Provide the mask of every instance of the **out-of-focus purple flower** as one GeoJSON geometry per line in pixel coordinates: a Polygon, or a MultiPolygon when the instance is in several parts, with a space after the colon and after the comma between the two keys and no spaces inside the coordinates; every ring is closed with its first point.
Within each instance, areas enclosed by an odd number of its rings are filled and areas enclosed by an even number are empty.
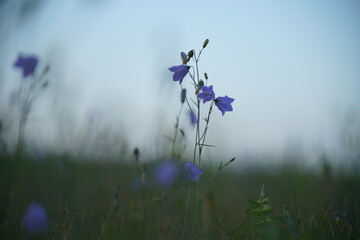
{"type": "Polygon", "coordinates": [[[189,110],[189,114],[190,120],[191,125],[194,126],[196,125],[198,121],[197,120],[197,116],[196,118],[195,114],[193,110],[189,110]]]}
{"type": "Polygon", "coordinates": [[[29,234],[44,232],[47,230],[49,222],[48,220],[47,213],[43,206],[38,203],[31,203],[28,207],[25,213],[23,222],[24,226],[24,227],[29,234]]]}
{"type": "Polygon", "coordinates": [[[14,67],[21,68],[23,73],[23,77],[25,78],[34,74],[36,67],[38,63],[38,59],[36,57],[32,56],[25,57],[21,56],[19,56],[14,64],[14,67]]]}
{"type": "Polygon", "coordinates": [[[155,183],[161,186],[166,187],[171,187],[175,182],[178,175],[178,168],[177,164],[173,161],[165,161],[156,166],[154,170],[154,177],[155,183]]]}
{"type": "Polygon", "coordinates": [[[187,74],[189,71],[190,67],[184,64],[176,66],[174,66],[169,68],[170,71],[173,72],[174,72],[173,77],[173,81],[180,81],[178,82],[182,83],[183,79],[187,74]]]}
{"type": "Polygon", "coordinates": [[[233,111],[231,104],[234,100],[235,99],[226,96],[224,97],[219,97],[214,100],[215,102],[215,104],[222,113],[223,116],[225,113],[226,112],[233,111]]]}
{"type": "Polygon", "coordinates": [[[213,90],[213,86],[212,85],[208,87],[206,86],[202,86],[201,89],[202,92],[198,94],[198,98],[202,99],[203,101],[203,103],[205,103],[209,101],[211,101],[215,98],[215,94],[213,90]]]}
{"type": "Polygon", "coordinates": [[[202,174],[202,170],[196,165],[193,163],[186,163],[185,166],[185,175],[186,179],[193,181],[198,181],[199,179],[200,174],[202,174]]]}

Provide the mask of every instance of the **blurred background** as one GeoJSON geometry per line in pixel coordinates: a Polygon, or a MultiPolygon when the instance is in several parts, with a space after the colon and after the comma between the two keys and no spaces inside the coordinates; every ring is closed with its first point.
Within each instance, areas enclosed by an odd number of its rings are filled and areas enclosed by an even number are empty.
{"type": "MultiPolygon", "coordinates": [[[[245,162],[304,161],[312,167],[325,157],[335,164],[350,168],[359,165],[360,153],[360,28],[360,3],[356,1],[222,1],[184,1],[173,3],[166,1],[67,0],[62,1],[28,0],[0,0],[0,118],[2,122],[2,137],[10,151],[15,148],[19,121],[18,106],[12,98],[21,85],[21,72],[12,66],[19,54],[36,56],[40,59],[39,70],[49,63],[52,67],[47,77],[50,81],[48,89],[40,94],[34,104],[26,126],[25,145],[28,152],[41,156],[51,153],[69,153],[90,159],[107,160],[129,155],[136,146],[145,159],[169,154],[170,144],[165,136],[173,134],[176,117],[180,107],[180,88],[178,83],[172,81],[172,74],[167,68],[180,64],[180,52],[194,49],[198,51],[207,37],[210,41],[200,60],[200,72],[209,74],[209,84],[214,86],[215,95],[235,98],[233,105],[234,111],[222,115],[217,109],[213,112],[207,142],[217,147],[207,150],[204,158],[208,161],[226,160],[235,157],[241,160],[236,163],[240,168],[245,162]]],[[[180,123],[189,141],[187,149],[191,151],[195,132],[184,113],[180,123]]],[[[194,98],[194,92],[187,76],[183,84],[188,90],[188,96],[194,98]]]]}

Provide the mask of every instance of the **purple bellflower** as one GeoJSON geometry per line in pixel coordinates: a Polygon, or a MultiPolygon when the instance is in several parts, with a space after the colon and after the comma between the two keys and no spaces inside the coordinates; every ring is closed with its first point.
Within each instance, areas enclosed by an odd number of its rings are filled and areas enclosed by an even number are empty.
{"type": "Polygon", "coordinates": [[[194,163],[190,163],[190,162],[185,164],[185,178],[187,179],[195,182],[199,180],[199,177],[201,173],[202,175],[202,170],[196,165],[194,163]]]}
{"type": "Polygon", "coordinates": [[[178,167],[176,163],[172,161],[166,161],[164,162],[159,164],[154,170],[154,179],[157,184],[164,187],[170,187],[175,183],[178,173],[178,167]]]}
{"type": "Polygon", "coordinates": [[[201,90],[202,92],[198,94],[198,98],[202,99],[203,101],[203,103],[205,103],[209,101],[211,101],[215,98],[215,94],[213,90],[213,86],[212,85],[208,87],[206,86],[202,86],[201,90]]]}
{"type": "Polygon", "coordinates": [[[19,56],[14,64],[14,67],[20,68],[22,69],[23,77],[26,78],[33,75],[35,71],[36,67],[38,63],[38,59],[36,57],[32,56],[27,57],[19,56]]]}
{"type": "Polygon", "coordinates": [[[43,206],[38,203],[33,202],[29,205],[25,213],[23,222],[24,226],[24,227],[29,234],[31,234],[45,232],[47,228],[49,223],[46,211],[43,207],[43,206]]]}
{"type": "Polygon", "coordinates": [[[170,71],[173,72],[174,72],[173,77],[173,81],[179,81],[180,83],[181,84],[184,78],[187,74],[189,71],[190,67],[184,64],[176,66],[174,66],[169,68],[170,71]]]}
{"type": "Polygon", "coordinates": [[[227,112],[233,111],[231,104],[234,100],[235,99],[226,96],[224,97],[219,97],[214,100],[215,102],[215,104],[222,113],[222,115],[224,115],[226,111],[227,112]]]}
{"type": "Polygon", "coordinates": [[[194,126],[196,125],[198,121],[197,120],[197,116],[196,118],[195,114],[193,110],[189,110],[189,114],[190,120],[191,125],[194,126]]]}

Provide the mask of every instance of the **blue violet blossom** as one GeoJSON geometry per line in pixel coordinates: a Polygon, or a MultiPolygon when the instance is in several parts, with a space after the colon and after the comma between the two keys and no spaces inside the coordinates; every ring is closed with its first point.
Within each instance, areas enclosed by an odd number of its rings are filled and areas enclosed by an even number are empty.
{"type": "Polygon", "coordinates": [[[195,114],[193,110],[189,110],[189,114],[190,120],[191,125],[194,126],[196,125],[198,121],[197,120],[197,116],[196,118],[195,114]]]}
{"type": "Polygon", "coordinates": [[[181,84],[184,78],[187,74],[189,71],[190,67],[184,64],[176,66],[174,66],[169,68],[170,71],[173,72],[174,72],[173,77],[173,81],[179,81],[180,83],[181,84]]]}
{"type": "Polygon", "coordinates": [[[233,111],[231,104],[234,100],[233,98],[227,97],[225,94],[225,97],[219,97],[214,100],[215,104],[222,113],[222,115],[224,115],[226,111],[227,112],[233,111]]]}
{"type": "Polygon", "coordinates": [[[23,77],[26,78],[33,75],[35,71],[36,67],[38,63],[38,59],[36,57],[32,56],[27,57],[19,56],[14,64],[14,67],[20,68],[22,69],[23,77]]]}
{"type": "Polygon", "coordinates": [[[29,205],[26,211],[24,216],[23,225],[26,230],[29,234],[40,233],[45,232],[47,229],[49,223],[46,210],[43,207],[43,206],[38,203],[34,202],[29,205]]]}
{"type": "Polygon", "coordinates": [[[154,170],[154,179],[157,184],[164,187],[171,187],[175,182],[178,175],[178,168],[177,164],[173,161],[165,161],[156,166],[154,170]]]}
{"type": "Polygon", "coordinates": [[[186,179],[190,180],[195,182],[199,180],[200,174],[202,174],[202,170],[196,165],[193,163],[189,163],[191,162],[187,163],[186,162],[184,169],[185,167],[185,175],[186,179]]]}
{"type": "Polygon", "coordinates": [[[203,101],[203,103],[205,103],[209,101],[213,101],[211,100],[215,99],[215,94],[213,90],[213,86],[212,85],[208,87],[206,86],[202,86],[201,90],[202,92],[198,94],[198,98],[202,99],[203,101]]]}

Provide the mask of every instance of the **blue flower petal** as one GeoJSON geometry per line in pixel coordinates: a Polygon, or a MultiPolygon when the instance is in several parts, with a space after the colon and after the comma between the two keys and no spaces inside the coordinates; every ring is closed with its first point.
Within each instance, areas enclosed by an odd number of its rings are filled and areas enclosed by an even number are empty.
{"type": "Polygon", "coordinates": [[[201,173],[202,175],[202,170],[196,165],[194,163],[190,163],[190,162],[185,164],[185,175],[186,179],[193,181],[198,181],[200,176],[201,173]]]}
{"type": "Polygon", "coordinates": [[[33,75],[35,71],[36,67],[38,63],[38,59],[36,57],[32,56],[27,57],[19,56],[15,63],[14,62],[14,67],[21,68],[23,73],[23,77],[26,78],[33,75]]]}

